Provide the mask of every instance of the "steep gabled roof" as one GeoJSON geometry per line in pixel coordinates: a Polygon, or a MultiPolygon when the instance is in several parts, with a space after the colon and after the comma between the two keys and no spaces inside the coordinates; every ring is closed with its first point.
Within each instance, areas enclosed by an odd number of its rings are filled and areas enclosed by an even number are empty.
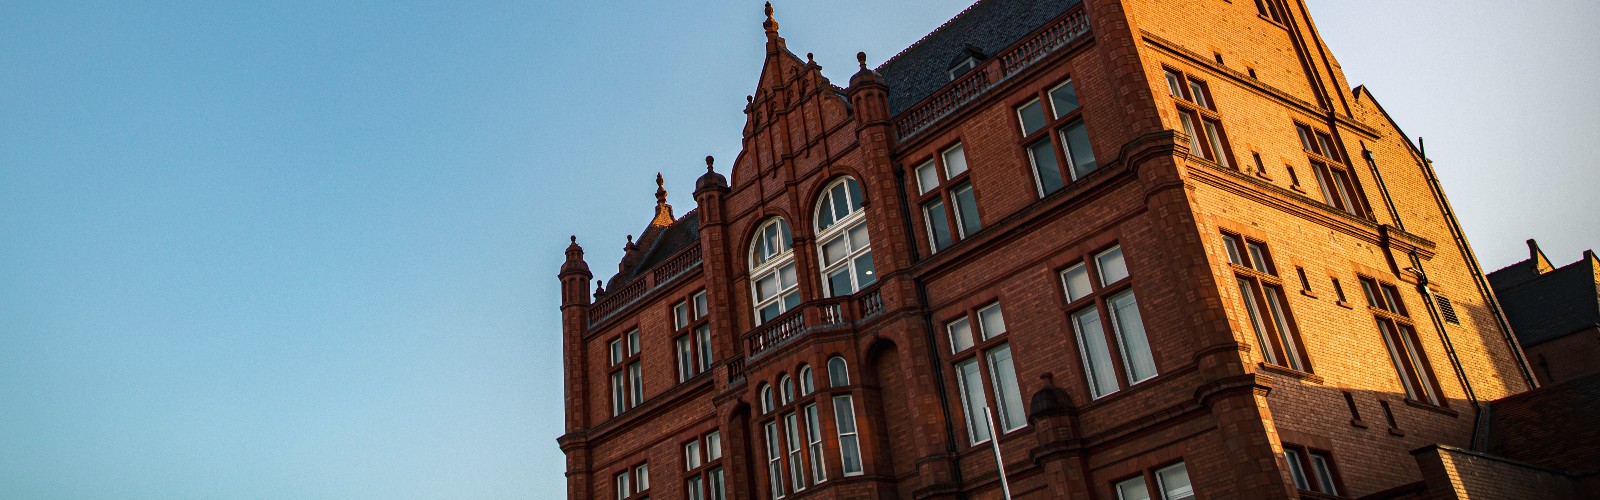
{"type": "Polygon", "coordinates": [[[890,90],[888,97],[891,114],[898,114],[950,83],[949,72],[953,58],[971,46],[986,55],[992,56],[1080,2],[1080,0],[980,0],[876,69],[883,76],[890,90]]]}
{"type": "Polygon", "coordinates": [[[644,234],[648,235],[650,241],[642,241],[649,246],[642,250],[642,256],[634,265],[619,272],[605,282],[610,290],[629,282],[652,269],[658,264],[675,255],[680,251],[698,242],[700,228],[698,208],[673,221],[670,225],[653,232],[649,227],[644,234]]]}
{"type": "Polygon", "coordinates": [[[1600,324],[1600,263],[1591,252],[1586,252],[1582,260],[1562,267],[1550,269],[1547,260],[1540,266],[1543,255],[1536,252],[1530,259],[1488,274],[1497,296],[1521,344],[1526,348],[1590,327],[1600,324]]]}

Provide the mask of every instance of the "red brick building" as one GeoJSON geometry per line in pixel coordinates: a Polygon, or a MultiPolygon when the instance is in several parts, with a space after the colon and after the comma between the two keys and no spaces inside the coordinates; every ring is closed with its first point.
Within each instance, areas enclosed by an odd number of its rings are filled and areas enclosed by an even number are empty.
{"type": "Polygon", "coordinates": [[[844,86],[829,81],[815,62],[788,47],[768,9],[765,58],[747,107],[741,152],[725,176],[708,167],[694,187],[695,208],[678,217],[660,189],[653,219],[627,249],[616,274],[597,283],[574,238],[561,271],[567,431],[561,438],[572,498],[1000,498],[1004,487],[1013,498],[1268,498],[1426,495],[1439,453],[1413,456],[1413,450],[1480,450],[1482,403],[1527,391],[1536,384],[1429,164],[1365,88],[1351,89],[1299,0],[982,0],[874,69],[862,64],[844,86]]]}
{"type": "Polygon", "coordinates": [[[1584,252],[1580,260],[1558,268],[1553,265],[1533,239],[1527,241],[1530,258],[1487,274],[1501,304],[1534,371],[1542,385],[1556,384],[1600,372],[1600,261],[1591,250],[1584,252]]]}

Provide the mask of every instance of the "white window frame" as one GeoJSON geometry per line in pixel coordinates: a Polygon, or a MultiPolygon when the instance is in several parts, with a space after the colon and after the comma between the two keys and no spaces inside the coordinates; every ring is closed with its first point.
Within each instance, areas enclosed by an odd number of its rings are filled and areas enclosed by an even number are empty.
{"type": "Polygon", "coordinates": [[[871,284],[876,282],[875,269],[866,271],[868,275],[873,277],[872,283],[860,283],[856,261],[860,258],[871,254],[870,234],[866,226],[865,207],[860,205],[861,201],[848,198],[861,191],[859,184],[850,176],[843,176],[831,182],[824,188],[815,208],[814,219],[818,228],[823,228],[824,209],[830,209],[833,198],[832,191],[836,186],[845,185],[846,207],[854,207],[853,211],[841,217],[836,217],[834,223],[823,229],[817,239],[816,251],[825,296],[848,296],[871,284]],[[831,287],[830,275],[842,269],[846,271],[850,284],[849,292],[835,294],[831,287]],[[827,261],[826,248],[829,243],[842,238],[846,249],[844,255],[832,264],[827,261]],[[855,241],[858,226],[862,242],[855,241]],[[847,189],[850,184],[856,184],[856,190],[847,189]]]}
{"type": "Polygon", "coordinates": [[[792,228],[780,217],[773,217],[762,223],[750,245],[749,257],[751,265],[750,280],[753,318],[758,325],[764,322],[761,316],[761,309],[777,304],[779,313],[774,317],[788,312],[790,307],[785,300],[788,295],[799,293],[798,267],[795,271],[795,282],[785,287],[783,283],[782,270],[795,264],[793,247],[792,228]],[[778,289],[772,296],[763,301],[760,296],[760,282],[769,276],[774,277],[778,283],[778,289]],[[775,244],[779,246],[776,252],[768,255],[760,255],[763,244],[767,237],[767,228],[776,226],[775,241],[766,241],[765,245],[769,246],[775,244]],[[789,246],[784,246],[784,240],[788,240],[789,246]],[[783,234],[789,233],[786,239],[783,234]]]}

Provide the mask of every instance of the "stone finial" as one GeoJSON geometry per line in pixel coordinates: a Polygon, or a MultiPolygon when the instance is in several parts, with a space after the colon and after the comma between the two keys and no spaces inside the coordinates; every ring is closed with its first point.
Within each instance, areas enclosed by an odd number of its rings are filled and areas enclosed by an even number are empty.
{"type": "Polygon", "coordinates": [[[714,171],[713,167],[714,161],[714,156],[708,155],[705,160],[707,167],[707,172],[710,173],[714,171]]]}
{"type": "Polygon", "coordinates": [[[570,236],[571,243],[576,244],[576,237],[575,235],[571,235],[571,238],[570,236]]]}
{"type": "Polygon", "coordinates": [[[656,181],[658,188],[656,191],[656,199],[659,205],[657,206],[666,204],[667,191],[664,188],[664,177],[659,171],[656,177],[656,181]]]}
{"type": "Polygon", "coordinates": [[[771,2],[766,2],[764,7],[766,18],[763,25],[767,33],[772,34],[777,34],[779,26],[774,17],[774,11],[771,2]]]}
{"type": "Polygon", "coordinates": [[[861,69],[866,69],[866,55],[863,50],[863,52],[858,52],[857,59],[861,69]]]}

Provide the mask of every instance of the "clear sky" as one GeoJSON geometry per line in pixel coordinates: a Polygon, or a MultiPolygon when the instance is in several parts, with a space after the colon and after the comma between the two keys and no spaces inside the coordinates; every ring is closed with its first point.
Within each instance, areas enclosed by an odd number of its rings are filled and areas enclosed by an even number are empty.
{"type": "MultiPolygon", "coordinates": [[[[730,162],[737,150],[745,94],[752,92],[763,51],[759,2],[239,1],[0,2],[0,499],[548,498],[563,495],[564,460],[554,441],[562,431],[557,272],[569,234],[578,234],[596,274],[609,277],[625,239],[649,220],[655,171],[664,171],[679,214],[693,207],[689,191],[707,153],[730,162]]],[[[1600,243],[1597,164],[1582,148],[1600,134],[1598,2],[1313,0],[1319,27],[1355,84],[1367,83],[1409,134],[1427,136],[1431,155],[1486,268],[1494,269],[1524,257],[1523,239],[1536,236],[1559,264],[1600,243]]],[[[968,0],[868,1],[779,2],[778,17],[792,50],[813,53],[836,83],[846,83],[859,49],[879,63],[966,6],[968,0]]]]}

